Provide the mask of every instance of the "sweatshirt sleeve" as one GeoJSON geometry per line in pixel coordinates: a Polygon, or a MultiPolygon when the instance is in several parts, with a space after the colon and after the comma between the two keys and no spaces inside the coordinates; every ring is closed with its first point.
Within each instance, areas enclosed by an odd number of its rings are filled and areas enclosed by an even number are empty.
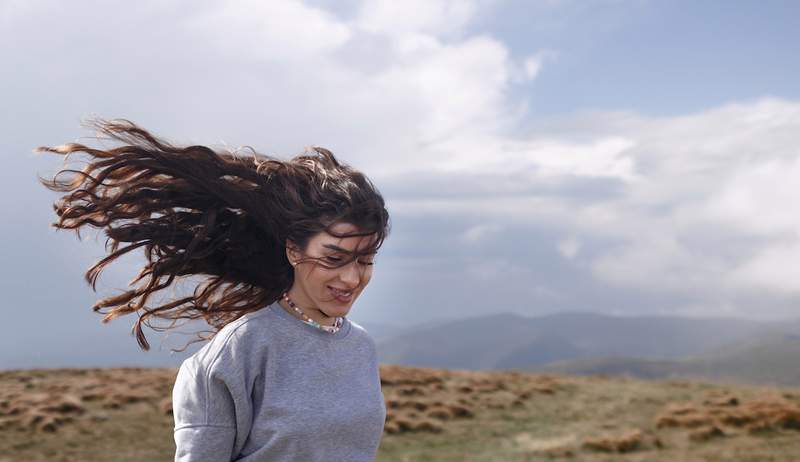
{"type": "Polygon", "coordinates": [[[234,450],[237,434],[235,397],[237,392],[232,384],[219,369],[203,365],[190,358],[183,362],[177,375],[173,393],[174,438],[176,445],[175,462],[210,462],[231,461],[235,455],[234,450]]]}

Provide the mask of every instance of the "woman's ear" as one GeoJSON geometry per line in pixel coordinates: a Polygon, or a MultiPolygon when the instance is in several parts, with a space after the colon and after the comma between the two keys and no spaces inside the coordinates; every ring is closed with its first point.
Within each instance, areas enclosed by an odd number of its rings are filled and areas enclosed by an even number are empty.
{"type": "Polygon", "coordinates": [[[300,257],[297,246],[292,242],[288,238],[285,243],[286,253],[287,258],[291,265],[295,266],[300,257]]]}

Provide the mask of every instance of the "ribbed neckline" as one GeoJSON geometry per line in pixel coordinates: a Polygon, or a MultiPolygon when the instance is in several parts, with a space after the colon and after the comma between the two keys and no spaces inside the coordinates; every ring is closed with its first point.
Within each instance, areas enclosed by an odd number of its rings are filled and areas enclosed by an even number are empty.
{"type": "Polygon", "coordinates": [[[288,321],[292,324],[308,332],[309,334],[324,338],[339,340],[345,338],[349,333],[351,329],[351,324],[347,316],[343,317],[343,323],[339,330],[335,333],[327,332],[306,323],[300,319],[287,312],[276,300],[274,303],[268,306],[268,309],[276,313],[278,317],[288,321]]]}

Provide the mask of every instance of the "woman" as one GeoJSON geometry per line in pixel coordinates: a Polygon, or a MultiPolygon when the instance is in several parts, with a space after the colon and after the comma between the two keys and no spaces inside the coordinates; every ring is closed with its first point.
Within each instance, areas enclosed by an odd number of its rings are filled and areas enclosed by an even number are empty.
{"type": "Polygon", "coordinates": [[[213,329],[209,336],[197,335],[208,343],[181,364],[172,394],[175,425],[176,461],[373,461],[376,455],[386,416],[374,341],[363,328],[346,317],[371,277],[375,254],[389,232],[389,218],[382,196],[363,174],[338,161],[330,151],[317,147],[286,162],[254,152],[249,156],[197,146],[179,147],[163,141],[128,120],[95,120],[89,125],[123,146],[102,150],[75,143],[36,150],[66,155],[80,151],[94,157],[82,171],[63,169],[51,180],[40,179],[49,189],[67,193],[53,205],[59,218],[55,228],[79,230],[84,225],[103,227],[111,243],[110,254],[91,267],[85,276],[94,289],[101,269],[122,254],[143,247],[147,262],[130,285],[143,281],[127,292],[98,301],[92,308],[104,315],[103,322],[134,311],[139,315],[133,329],[142,350],[150,349],[141,327],[143,323],[158,331],[174,327],[179,319],[204,319],[213,329]],[[192,295],[152,307],[144,306],[153,294],[181,278],[204,276],[192,295]],[[172,321],[165,327],[148,324],[151,317],[172,321]],[[56,180],[61,173],[75,174],[69,181],[56,180]]]}

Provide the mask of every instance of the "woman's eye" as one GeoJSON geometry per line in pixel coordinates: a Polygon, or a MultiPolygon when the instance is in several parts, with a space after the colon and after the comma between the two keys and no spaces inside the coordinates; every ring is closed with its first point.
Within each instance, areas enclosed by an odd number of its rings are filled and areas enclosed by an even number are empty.
{"type": "MultiPolygon", "coordinates": [[[[344,261],[344,259],[340,257],[334,256],[326,256],[325,259],[328,263],[338,264],[344,261]]],[[[358,263],[362,265],[369,266],[373,265],[375,263],[372,261],[358,261],[358,263]]],[[[351,261],[353,260],[348,260],[351,261]]]]}

